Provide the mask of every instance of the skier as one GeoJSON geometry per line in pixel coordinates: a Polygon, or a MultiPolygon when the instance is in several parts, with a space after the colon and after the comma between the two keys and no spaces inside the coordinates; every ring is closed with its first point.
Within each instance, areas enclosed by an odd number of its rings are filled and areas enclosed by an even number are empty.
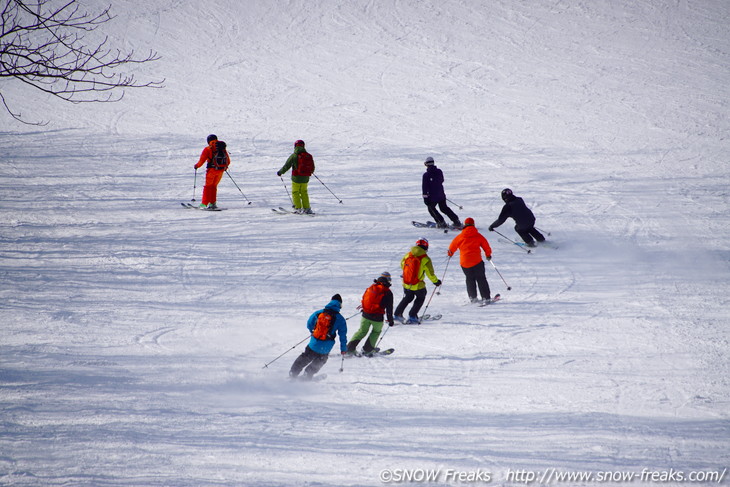
{"type": "Polygon", "coordinates": [[[491,248],[486,238],[476,230],[474,219],[469,217],[465,219],[463,230],[453,240],[449,246],[447,253],[450,258],[458,251],[460,252],[460,264],[466,279],[467,294],[473,304],[480,301],[477,297],[477,285],[481,298],[481,302],[486,305],[491,299],[490,288],[486,278],[485,267],[481,254],[483,250],[487,260],[491,260],[492,253],[491,248]]]}
{"type": "Polygon", "coordinates": [[[307,322],[307,327],[312,334],[309,343],[302,354],[292,364],[289,374],[290,378],[297,378],[302,370],[306,367],[304,371],[304,379],[309,380],[322,368],[329,358],[329,354],[335,343],[335,336],[339,336],[341,354],[345,355],[347,344],[347,327],[345,318],[340,314],[342,299],[339,294],[335,294],[323,309],[315,312],[310,316],[307,322]]]}
{"type": "Polygon", "coordinates": [[[419,324],[418,313],[425,300],[427,294],[426,285],[424,281],[424,274],[428,277],[436,287],[441,286],[441,282],[435,275],[432,262],[427,253],[429,245],[427,238],[422,238],[417,241],[415,246],[403,257],[401,263],[404,292],[404,296],[397,306],[395,310],[394,318],[402,323],[411,324],[419,324]],[[405,309],[415,298],[415,302],[409,312],[409,317],[407,321],[403,318],[403,313],[405,309]]]}
{"type": "Polygon", "coordinates": [[[194,165],[195,171],[207,162],[206,181],[203,190],[200,208],[206,208],[217,209],[217,187],[224,173],[230,164],[230,158],[226,148],[225,142],[219,141],[215,134],[210,134],[207,138],[208,146],[204,147],[198,162],[194,165]],[[219,148],[221,152],[217,158],[219,148]]]}
{"type": "Polygon", "coordinates": [[[295,209],[295,213],[304,214],[313,214],[310,205],[308,193],[308,182],[315,169],[314,161],[311,155],[306,151],[304,141],[298,139],[294,144],[294,151],[289,157],[284,165],[276,174],[280,176],[285,173],[291,168],[292,172],[291,178],[292,184],[292,201],[295,209]]]}
{"type": "Polygon", "coordinates": [[[535,239],[539,242],[544,242],[545,238],[535,227],[535,217],[532,211],[527,207],[522,198],[514,195],[511,189],[506,188],[501,191],[501,198],[505,203],[498,218],[489,227],[489,231],[493,231],[511,217],[516,221],[515,230],[520,236],[528,247],[535,247],[535,239]]]}
{"type": "Polygon", "coordinates": [[[436,208],[436,206],[450,218],[455,228],[460,229],[462,225],[458,217],[447,205],[445,192],[443,186],[444,179],[443,172],[435,166],[433,157],[427,157],[424,163],[427,169],[422,178],[422,190],[424,201],[428,209],[429,213],[434,219],[439,228],[448,228],[445,220],[436,208]]]}
{"type": "Polygon", "coordinates": [[[356,348],[360,342],[368,333],[372,329],[362,348],[362,353],[368,357],[380,350],[376,347],[386,316],[389,326],[393,326],[393,294],[391,290],[391,276],[389,272],[383,272],[364,293],[361,302],[362,315],[360,327],[347,345],[347,353],[353,355],[357,353],[356,348]]]}

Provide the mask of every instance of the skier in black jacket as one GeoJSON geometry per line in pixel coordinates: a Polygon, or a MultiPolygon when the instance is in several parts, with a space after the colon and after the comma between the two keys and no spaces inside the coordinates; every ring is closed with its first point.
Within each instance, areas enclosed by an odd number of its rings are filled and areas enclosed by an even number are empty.
{"type": "Polygon", "coordinates": [[[489,227],[489,231],[494,231],[494,228],[498,227],[504,223],[510,217],[516,221],[515,230],[525,242],[528,247],[535,247],[534,241],[543,242],[545,238],[535,227],[535,217],[531,210],[527,207],[522,198],[514,195],[511,189],[506,188],[501,191],[501,197],[505,203],[498,218],[489,227]]]}

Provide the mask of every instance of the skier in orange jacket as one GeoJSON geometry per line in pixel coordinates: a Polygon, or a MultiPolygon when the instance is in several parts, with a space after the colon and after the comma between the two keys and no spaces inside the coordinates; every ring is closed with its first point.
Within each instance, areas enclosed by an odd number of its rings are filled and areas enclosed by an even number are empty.
{"type": "Polygon", "coordinates": [[[198,162],[193,166],[196,170],[207,163],[206,180],[202,195],[202,201],[199,207],[213,209],[217,209],[217,187],[224,173],[230,164],[230,158],[224,141],[218,141],[217,135],[211,134],[207,138],[208,146],[204,147],[198,162]],[[214,157],[219,149],[222,150],[223,156],[218,160],[214,157]]]}
{"type": "Polygon", "coordinates": [[[481,302],[486,304],[491,298],[490,290],[485,271],[485,265],[481,255],[483,250],[487,260],[491,260],[492,252],[491,248],[487,240],[475,227],[473,218],[466,218],[464,222],[464,228],[457,237],[455,237],[449,246],[447,253],[450,257],[454,255],[457,250],[460,252],[460,264],[465,275],[467,292],[472,304],[480,301],[477,297],[477,285],[481,296],[481,302]]]}

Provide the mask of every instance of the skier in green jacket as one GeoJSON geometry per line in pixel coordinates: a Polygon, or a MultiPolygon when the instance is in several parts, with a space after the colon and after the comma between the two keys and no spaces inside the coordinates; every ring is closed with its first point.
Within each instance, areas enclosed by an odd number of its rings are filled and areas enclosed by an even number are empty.
{"type": "Polygon", "coordinates": [[[312,214],[308,193],[308,182],[315,169],[313,157],[306,151],[304,141],[298,139],[294,144],[294,151],[289,157],[283,167],[277,173],[278,177],[285,173],[291,168],[292,172],[291,180],[292,182],[292,201],[295,208],[295,213],[304,214],[312,214]]]}

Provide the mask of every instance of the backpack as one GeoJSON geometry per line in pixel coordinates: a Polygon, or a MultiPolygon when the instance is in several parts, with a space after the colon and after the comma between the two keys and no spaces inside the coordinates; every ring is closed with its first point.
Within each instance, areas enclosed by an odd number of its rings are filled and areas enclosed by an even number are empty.
{"type": "Polygon", "coordinates": [[[403,266],[403,282],[407,285],[413,285],[417,284],[421,281],[420,277],[421,261],[425,255],[418,257],[409,252],[404,261],[403,266]]]}
{"type": "Polygon", "coordinates": [[[226,150],[227,146],[225,142],[221,141],[216,141],[215,147],[213,150],[213,154],[210,160],[208,161],[207,168],[211,169],[210,168],[218,170],[225,170],[228,164],[228,160],[226,150]]]}
{"type": "Polygon", "coordinates": [[[324,309],[318,316],[312,335],[315,338],[319,340],[329,341],[335,339],[335,334],[334,325],[336,318],[336,312],[326,309],[324,309]]]}
{"type": "Polygon", "coordinates": [[[297,165],[296,170],[291,174],[298,176],[311,176],[314,171],[314,164],[313,157],[307,152],[302,152],[298,154],[297,165]]]}
{"type": "Polygon", "coordinates": [[[386,311],[381,307],[382,299],[388,289],[385,285],[376,282],[367,289],[363,295],[361,303],[363,312],[370,314],[382,314],[386,311]]]}

